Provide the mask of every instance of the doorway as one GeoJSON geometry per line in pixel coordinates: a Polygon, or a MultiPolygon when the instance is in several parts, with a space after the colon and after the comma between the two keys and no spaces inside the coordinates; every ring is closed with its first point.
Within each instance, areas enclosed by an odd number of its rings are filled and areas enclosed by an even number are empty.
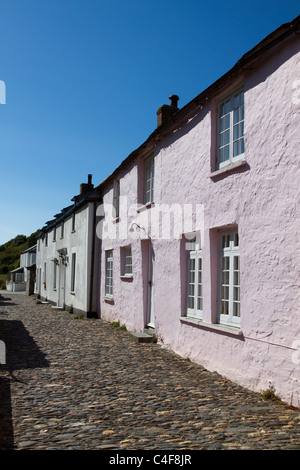
{"type": "Polygon", "coordinates": [[[149,241],[148,244],[148,278],[147,287],[148,285],[147,292],[147,320],[146,325],[151,328],[155,328],[154,302],[154,293],[153,270],[153,266],[154,254],[153,247],[151,241],[149,241]]]}

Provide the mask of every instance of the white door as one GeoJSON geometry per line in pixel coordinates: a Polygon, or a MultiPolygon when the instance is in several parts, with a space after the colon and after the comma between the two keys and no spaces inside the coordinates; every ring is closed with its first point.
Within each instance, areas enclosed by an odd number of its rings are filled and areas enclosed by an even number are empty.
{"type": "Polygon", "coordinates": [[[148,313],[147,326],[150,327],[154,328],[155,327],[154,318],[154,294],[153,273],[153,248],[151,242],[149,243],[148,260],[148,264],[149,268],[148,275],[148,313]]]}

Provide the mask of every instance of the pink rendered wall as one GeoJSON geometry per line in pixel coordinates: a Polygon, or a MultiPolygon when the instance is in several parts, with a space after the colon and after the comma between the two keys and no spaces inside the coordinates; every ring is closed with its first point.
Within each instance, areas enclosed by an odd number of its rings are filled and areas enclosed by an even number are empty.
{"type": "MultiPolygon", "coordinates": [[[[246,165],[231,172],[212,177],[214,166],[215,128],[215,102],[210,102],[187,124],[157,144],[155,151],[155,204],[200,204],[204,209],[204,215],[197,229],[201,229],[203,254],[203,287],[204,297],[203,320],[197,324],[181,319],[185,314],[185,249],[183,240],[152,237],[155,258],[153,266],[155,326],[156,335],[162,345],[255,391],[260,391],[273,385],[278,395],[288,403],[299,406],[300,292],[299,286],[300,272],[300,212],[299,101],[295,97],[295,83],[300,73],[299,43],[294,39],[273,51],[259,68],[249,72],[232,86],[243,82],[245,93],[245,135],[246,165]],[[219,228],[238,226],[240,241],[241,282],[241,320],[240,331],[234,332],[214,326],[217,316],[217,247],[219,228]]],[[[109,321],[118,320],[131,331],[142,331],[145,325],[145,295],[147,272],[145,249],[140,240],[132,240],[133,258],[133,280],[125,283],[118,274],[120,246],[128,244],[128,240],[102,240],[102,273],[100,301],[102,319],[109,321]],[[105,276],[104,250],[114,248],[114,304],[104,301],[103,288],[105,276]]],[[[128,197],[127,206],[135,204],[142,188],[138,184],[138,172],[142,172],[141,166],[134,163],[121,177],[121,192],[128,197]]],[[[103,201],[112,202],[112,187],[108,187],[103,201]]],[[[138,211],[130,211],[128,226],[135,220],[138,211]]],[[[223,90],[225,95],[230,88],[223,90]]]]}
{"type": "Polygon", "coordinates": [[[163,344],[179,353],[252,389],[259,391],[273,385],[277,393],[287,402],[300,406],[299,383],[300,377],[297,352],[300,335],[300,247],[299,243],[300,215],[299,106],[295,97],[294,82],[299,76],[299,43],[294,40],[268,58],[258,71],[254,71],[243,79],[245,92],[245,142],[247,166],[234,172],[211,178],[211,125],[214,107],[211,102],[189,125],[163,142],[157,151],[156,162],[156,200],[172,203],[198,202],[204,205],[203,285],[204,295],[203,324],[196,326],[179,320],[181,313],[177,293],[182,291],[180,273],[178,241],[166,244],[161,241],[156,247],[155,276],[161,281],[156,283],[155,299],[157,320],[156,324],[157,334],[163,344]],[[216,269],[217,229],[237,224],[240,238],[241,286],[241,326],[242,336],[227,334],[204,325],[214,323],[216,318],[217,282],[216,269]]]}
{"type": "MultiPolygon", "coordinates": [[[[108,237],[104,235],[98,226],[98,235],[102,234],[101,249],[101,265],[99,307],[100,314],[103,319],[110,322],[119,321],[121,325],[126,325],[127,329],[133,331],[143,331],[146,320],[147,297],[146,293],[148,272],[148,259],[147,252],[148,241],[147,236],[134,225],[134,232],[130,233],[130,228],[134,222],[144,226],[143,217],[137,210],[138,204],[137,176],[138,172],[138,165],[134,164],[120,175],[120,193],[121,197],[120,216],[118,221],[108,221],[110,232],[108,237]],[[105,298],[105,254],[106,250],[113,250],[113,300],[105,298]],[[121,249],[129,245],[132,249],[132,268],[133,274],[131,279],[122,276],[121,268],[122,264],[121,255],[121,249]]],[[[103,197],[104,205],[109,210],[113,203],[113,183],[106,190],[103,197]]],[[[108,227],[104,226],[104,230],[108,227]]]]}

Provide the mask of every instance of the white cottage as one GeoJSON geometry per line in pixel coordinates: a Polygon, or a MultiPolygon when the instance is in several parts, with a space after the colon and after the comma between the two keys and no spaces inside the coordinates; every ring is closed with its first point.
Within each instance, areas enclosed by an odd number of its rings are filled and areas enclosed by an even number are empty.
{"type": "Polygon", "coordinates": [[[17,268],[10,272],[10,280],[7,282],[6,287],[7,291],[15,292],[26,291],[30,296],[33,292],[34,276],[35,271],[36,251],[36,244],[21,253],[20,258],[20,267],[17,268]]]}
{"type": "Polygon", "coordinates": [[[43,300],[47,300],[56,308],[71,310],[75,313],[90,317],[95,316],[97,309],[97,302],[98,268],[95,264],[95,256],[98,252],[98,240],[95,235],[96,211],[100,201],[99,193],[92,185],[92,175],[88,175],[88,183],[80,184],[80,194],[72,198],[73,204],[65,208],[43,227],[37,239],[36,282],[35,293],[43,300]]]}

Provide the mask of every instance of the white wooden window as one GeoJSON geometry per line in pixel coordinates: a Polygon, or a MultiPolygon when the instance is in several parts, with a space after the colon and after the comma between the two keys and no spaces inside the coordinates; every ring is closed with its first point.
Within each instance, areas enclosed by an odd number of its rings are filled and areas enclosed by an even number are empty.
{"type": "Polygon", "coordinates": [[[145,178],[144,197],[144,204],[150,203],[154,201],[154,157],[153,156],[149,157],[145,160],[145,178]]]}
{"type": "Polygon", "coordinates": [[[123,273],[121,273],[125,276],[132,276],[132,251],[131,246],[130,246],[123,248],[123,273]]]}
{"type": "Polygon", "coordinates": [[[114,183],[113,202],[114,213],[113,217],[116,218],[120,217],[119,216],[120,210],[120,181],[118,180],[117,179],[114,183]]]}
{"type": "Polygon", "coordinates": [[[221,168],[231,163],[233,163],[244,158],[244,94],[243,90],[239,90],[219,103],[218,110],[218,166],[221,168]]]}
{"type": "Polygon", "coordinates": [[[113,297],[113,252],[114,251],[110,250],[106,252],[106,266],[105,285],[105,295],[108,297],[113,297]]]}
{"type": "Polygon", "coordinates": [[[203,300],[202,277],[202,254],[200,240],[200,236],[197,235],[195,238],[186,244],[187,252],[187,316],[197,318],[202,318],[203,310],[203,300]]]}
{"type": "Polygon", "coordinates": [[[71,292],[74,293],[75,291],[75,287],[76,269],[76,253],[72,253],[71,271],[71,292]]]}
{"type": "Polygon", "coordinates": [[[56,225],[53,230],[53,242],[57,241],[56,240],[56,225]]]}
{"type": "Polygon", "coordinates": [[[64,236],[64,222],[62,222],[61,225],[61,231],[60,238],[63,238],[64,236]]]}
{"type": "Polygon", "coordinates": [[[239,247],[239,238],[237,230],[230,232],[222,233],[220,237],[220,280],[219,303],[219,322],[225,324],[231,324],[237,326],[240,324],[240,270],[239,247]]]}

